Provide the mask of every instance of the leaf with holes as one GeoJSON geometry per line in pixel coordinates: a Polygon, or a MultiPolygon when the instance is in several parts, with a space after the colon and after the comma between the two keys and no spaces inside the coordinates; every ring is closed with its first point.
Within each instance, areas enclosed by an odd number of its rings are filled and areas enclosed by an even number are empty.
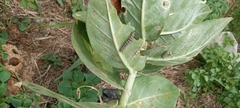
{"type": "Polygon", "coordinates": [[[225,27],[232,19],[233,18],[221,18],[223,19],[212,20],[206,21],[202,23],[198,24],[195,25],[179,34],[180,36],[179,35],[180,38],[174,41],[163,46],[155,47],[155,48],[143,51],[142,52],[143,55],[148,56],[148,60],[147,62],[151,64],[163,66],[175,65],[180,64],[186,62],[190,60],[195,56],[209,43],[216,37],[218,36],[225,27]],[[165,57],[161,56],[167,51],[171,51],[171,54],[165,55],[165,57]]]}
{"type": "Polygon", "coordinates": [[[136,37],[140,37],[141,38],[145,41],[145,40],[150,41],[155,40],[157,39],[159,34],[160,34],[166,20],[168,18],[171,5],[169,0],[127,0],[123,0],[122,3],[123,7],[125,7],[127,11],[123,14],[124,16],[124,21],[125,19],[126,23],[130,23],[135,29],[136,33],[136,37]]]}
{"type": "Polygon", "coordinates": [[[138,71],[143,69],[145,65],[145,62],[146,58],[137,54],[141,47],[143,43],[143,39],[139,39],[137,40],[133,39],[123,51],[119,51],[123,47],[125,47],[125,43],[129,38],[130,34],[133,32],[138,32],[137,30],[135,31],[133,27],[129,25],[122,24],[122,23],[118,17],[115,9],[111,4],[109,0],[104,0],[100,1],[90,1],[88,5],[87,17],[86,24],[87,31],[91,45],[94,51],[98,54],[106,61],[114,67],[122,69],[127,68],[131,70],[135,70],[138,71]]]}
{"type": "Polygon", "coordinates": [[[216,37],[231,20],[231,18],[226,18],[202,22],[203,20],[210,11],[208,6],[204,4],[206,0],[179,0],[178,2],[171,0],[122,0],[121,2],[126,11],[121,12],[118,14],[116,9],[112,5],[110,0],[90,0],[86,11],[76,13],[74,17],[84,22],[79,22],[74,26],[72,38],[74,48],[82,62],[95,74],[108,83],[122,91],[120,101],[118,105],[122,108],[128,107],[135,108],[161,107],[168,108],[174,107],[180,91],[172,84],[163,77],[157,75],[155,76],[144,75],[157,72],[165,66],[180,64],[189,61],[195,56],[209,43],[216,37]],[[128,73],[128,76],[125,81],[121,81],[119,71],[128,73]]]}
{"type": "Polygon", "coordinates": [[[211,11],[209,7],[205,4],[201,3],[198,3],[185,8],[180,9],[170,14],[167,20],[165,21],[163,29],[161,33],[161,35],[164,35],[176,33],[181,31],[189,27],[194,24],[201,23],[205,18],[211,11]],[[192,14],[189,14],[190,13],[192,14]]]}

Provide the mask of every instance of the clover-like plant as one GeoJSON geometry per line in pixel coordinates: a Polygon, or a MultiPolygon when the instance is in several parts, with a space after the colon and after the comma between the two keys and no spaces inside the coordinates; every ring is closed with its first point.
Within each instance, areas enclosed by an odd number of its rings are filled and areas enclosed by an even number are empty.
{"type": "MultiPolygon", "coordinates": [[[[54,96],[53,97],[77,107],[94,108],[92,107],[104,108],[108,107],[113,108],[117,107],[124,108],[152,108],[150,107],[159,108],[173,108],[179,96],[179,89],[162,76],[157,74],[153,75],[164,67],[184,63],[190,60],[195,56],[209,43],[217,36],[219,35],[224,28],[233,18],[225,18],[203,21],[211,11],[209,7],[205,4],[206,0],[121,0],[122,7],[126,10],[118,15],[116,10],[109,0],[90,0],[86,11],[77,12],[73,16],[80,21],[74,25],[72,35],[72,42],[74,47],[82,62],[95,74],[100,78],[114,87],[121,90],[120,100],[106,104],[104,103],[90,103],[82,102],[78,103],[70,102],[67,98],[54,96]],[[124,80],[120,79],[119,72],[123,72],[128,74],[128,77],[124,80]]],[[[36,91],[39,90],[34,84],[25,82],[22,84],[36,91]]],[[[52,92],[49,93],[40,92],[48,96],[57,95],[52,92]]]]}

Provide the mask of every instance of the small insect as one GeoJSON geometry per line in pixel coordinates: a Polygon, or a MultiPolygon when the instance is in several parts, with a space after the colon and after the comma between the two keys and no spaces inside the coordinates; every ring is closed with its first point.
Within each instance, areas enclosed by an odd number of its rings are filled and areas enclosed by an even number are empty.
{"type": "Polygon", "coordinates": [[[163,58],[169,55],[172,55],[172,52],[168,50],[164,52],[163,52],[161,56],[161,58],[163,58]]]}
{"type": "Polygon", "coordinates": [[[132,32],[131,33],[129,37],[122,47],[121,46],[120,52],[123,52],[124,50],[127,46],[132,40],[134,38],[135,34],[136,33],[132,32]]]}

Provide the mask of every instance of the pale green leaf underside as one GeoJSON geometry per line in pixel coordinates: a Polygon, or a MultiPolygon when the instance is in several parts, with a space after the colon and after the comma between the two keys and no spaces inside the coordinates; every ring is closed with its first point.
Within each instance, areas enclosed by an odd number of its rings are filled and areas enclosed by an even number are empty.
{"type": "Polygon", "coordinates": [[[206,0],[176,0],[178,1],[174,0],[171,0],[172,3],[171,8],[171,13],[173,13],[184,8],[191,6],[195,4],[205,4],[206,0]]]}
{"type": "Polygon", "coordinates": [[[185,31],[182,31],[182,35],[176,40],[172,42],[165,45],[141,52],[146,56],[148,56],[147,61],[149,63],[156,65],[165,66],[181,64],[190,60],[195,56],[209,43],[216,37],[218,36],[225,27],[232,19],[233,18],[221,18],[223,19],[210,20],[193,26],[185,31]],[[168,55],[163,58],[161,57],[163,53],[168,50],[172,52],[172,55],[168,55]]]}
{"type": "Polygon", "coordinates": [[[164,27],[161,33],[161,35],[171,34],[176,33],[183,30],[187,28],[193,24],[197,24],[203,21],[207,15],[211,12],[210,8],[205,4],[201,3],[198,3],[182,9],[180,10],[178,10],[171,15],[169,17],[166,21],[164,25],[164,27]]]}
{"type": "Polygon", "coordinates": [[[46,88],[30,82],[22,82],[22,85],[28,88],[29,89],[33,90],[33,91],[47,96],[58,99],[58,101],[69,104],[70,105],[76,108],[117,108],[117,103],[113,104],[104,104],[89,102],[76,102],[60,94],[54,92],[46,88]]]}
{"type": "Polygon", "coordinates": [[[124,18],[126,23],[130,23],[136,30],[136,35],[144,40],[150,41],[153,40],[157,39],[157,38],[161,31],[163,27],[164,23],[167,18],[168,17],[171,4],[170,2],[169,4],[169,0],[122,0],[122,4],[124,8],[125,7],[127,11],[124,14],[124,18]]]}
{"type": "Polygon", "coordinates": [[[163,29],[160,36],[159,37],[155,42],[155,46],[161,46],[161,45],[169,43],[175,40],[180,37],[180,32],[188,28],[189,27],[191,27],[191,25],[201,23],[205,18],[211,11],[209,7],[205,4],[201,3],[196,3],[198,4],[194,4],[191,6],[187,7],[180,10],[176,10],[178,11],[174,13],[175,14],[169,16],[169,17],[166,21],[163,29]]]}
{"type": "Polygon", "coordinates": [[[163,77],[159,75],[155,75],[157,76],[145,76],[137,77],[134,84],[128,103],[127,107],[130,108],[173,108],[176,103],[177,100],[179,95],[179,89],[173,84],[169,81],[163,77]]]}
{"type": "Polygon", "coordinates": [[[129,36],[130,36],[131,32],[134,32],[134,28],[129,25],[126,25],[122,24],[119,18],[115,9],[111,4],[109,0],[91,0],[88,5],[87,16],[86,24],[87,30],[88,35],[92,46],[95,52],[101,56],[105,60],[114,67],[122,69],[126,68],[136,70],[136,71],[140,70],[144,67],[146,58],[144,57],[138,56],[136,55],[137,53],[140,49],[144,41],[140,39],[138,40],[133,39],[126,47],[123,51],[124,52],[120,52],[121,47],[124,45],[129,36]]]}
{"type": "Polygon", "coordinates": [[[92,72],[100,78],[106,82],[114,87],[118,88],[119,89],[123,89],[123,87],[121,85],[121,80],[119,75],[118,72],[114,71],[114,68],[110,66],[111,65],[104,62],[102,62],[100,58],[96,59],[99,61],[96,61],[92,58],[96,58],[96,55],[94,56],[93,57],[90,51],[90,47],[86,45],[88,44],[84,38],[84,37],[88,37],[87,36],[85,25],[83,22],[78,22],[78,24],[74,25],[72,33],[72,43],[75,50],[81,60],[91,71],[92,72]],[[105,66],[102,66],[103,65],[105,66]],[[105,67],[107,68],[104,68],[105,67]]]}
{"type": "Polygon", "coordinates": [[[143,70],[142,70],[137,73],[141,75],[142,74],[151,74],[159,72],[160,70],[164,68],[164,66],[154,65],[147,63],[146,64],[143,70]]]}

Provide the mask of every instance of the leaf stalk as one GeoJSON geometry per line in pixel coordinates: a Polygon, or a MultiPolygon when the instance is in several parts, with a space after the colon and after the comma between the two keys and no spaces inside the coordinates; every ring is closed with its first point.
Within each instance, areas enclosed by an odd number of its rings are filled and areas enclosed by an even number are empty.
{"type": "Polygon", "coordinates": [[[131,94],[132,89],[137,73],[137,71],[131,70],[129,70],[129,75],[125,84],[124,90],[122,91],[122,95],[120,99],[120,103],[119,104],[120,108],[126,108],[126,106],[128,102],[129,98],[131,94]]]}

